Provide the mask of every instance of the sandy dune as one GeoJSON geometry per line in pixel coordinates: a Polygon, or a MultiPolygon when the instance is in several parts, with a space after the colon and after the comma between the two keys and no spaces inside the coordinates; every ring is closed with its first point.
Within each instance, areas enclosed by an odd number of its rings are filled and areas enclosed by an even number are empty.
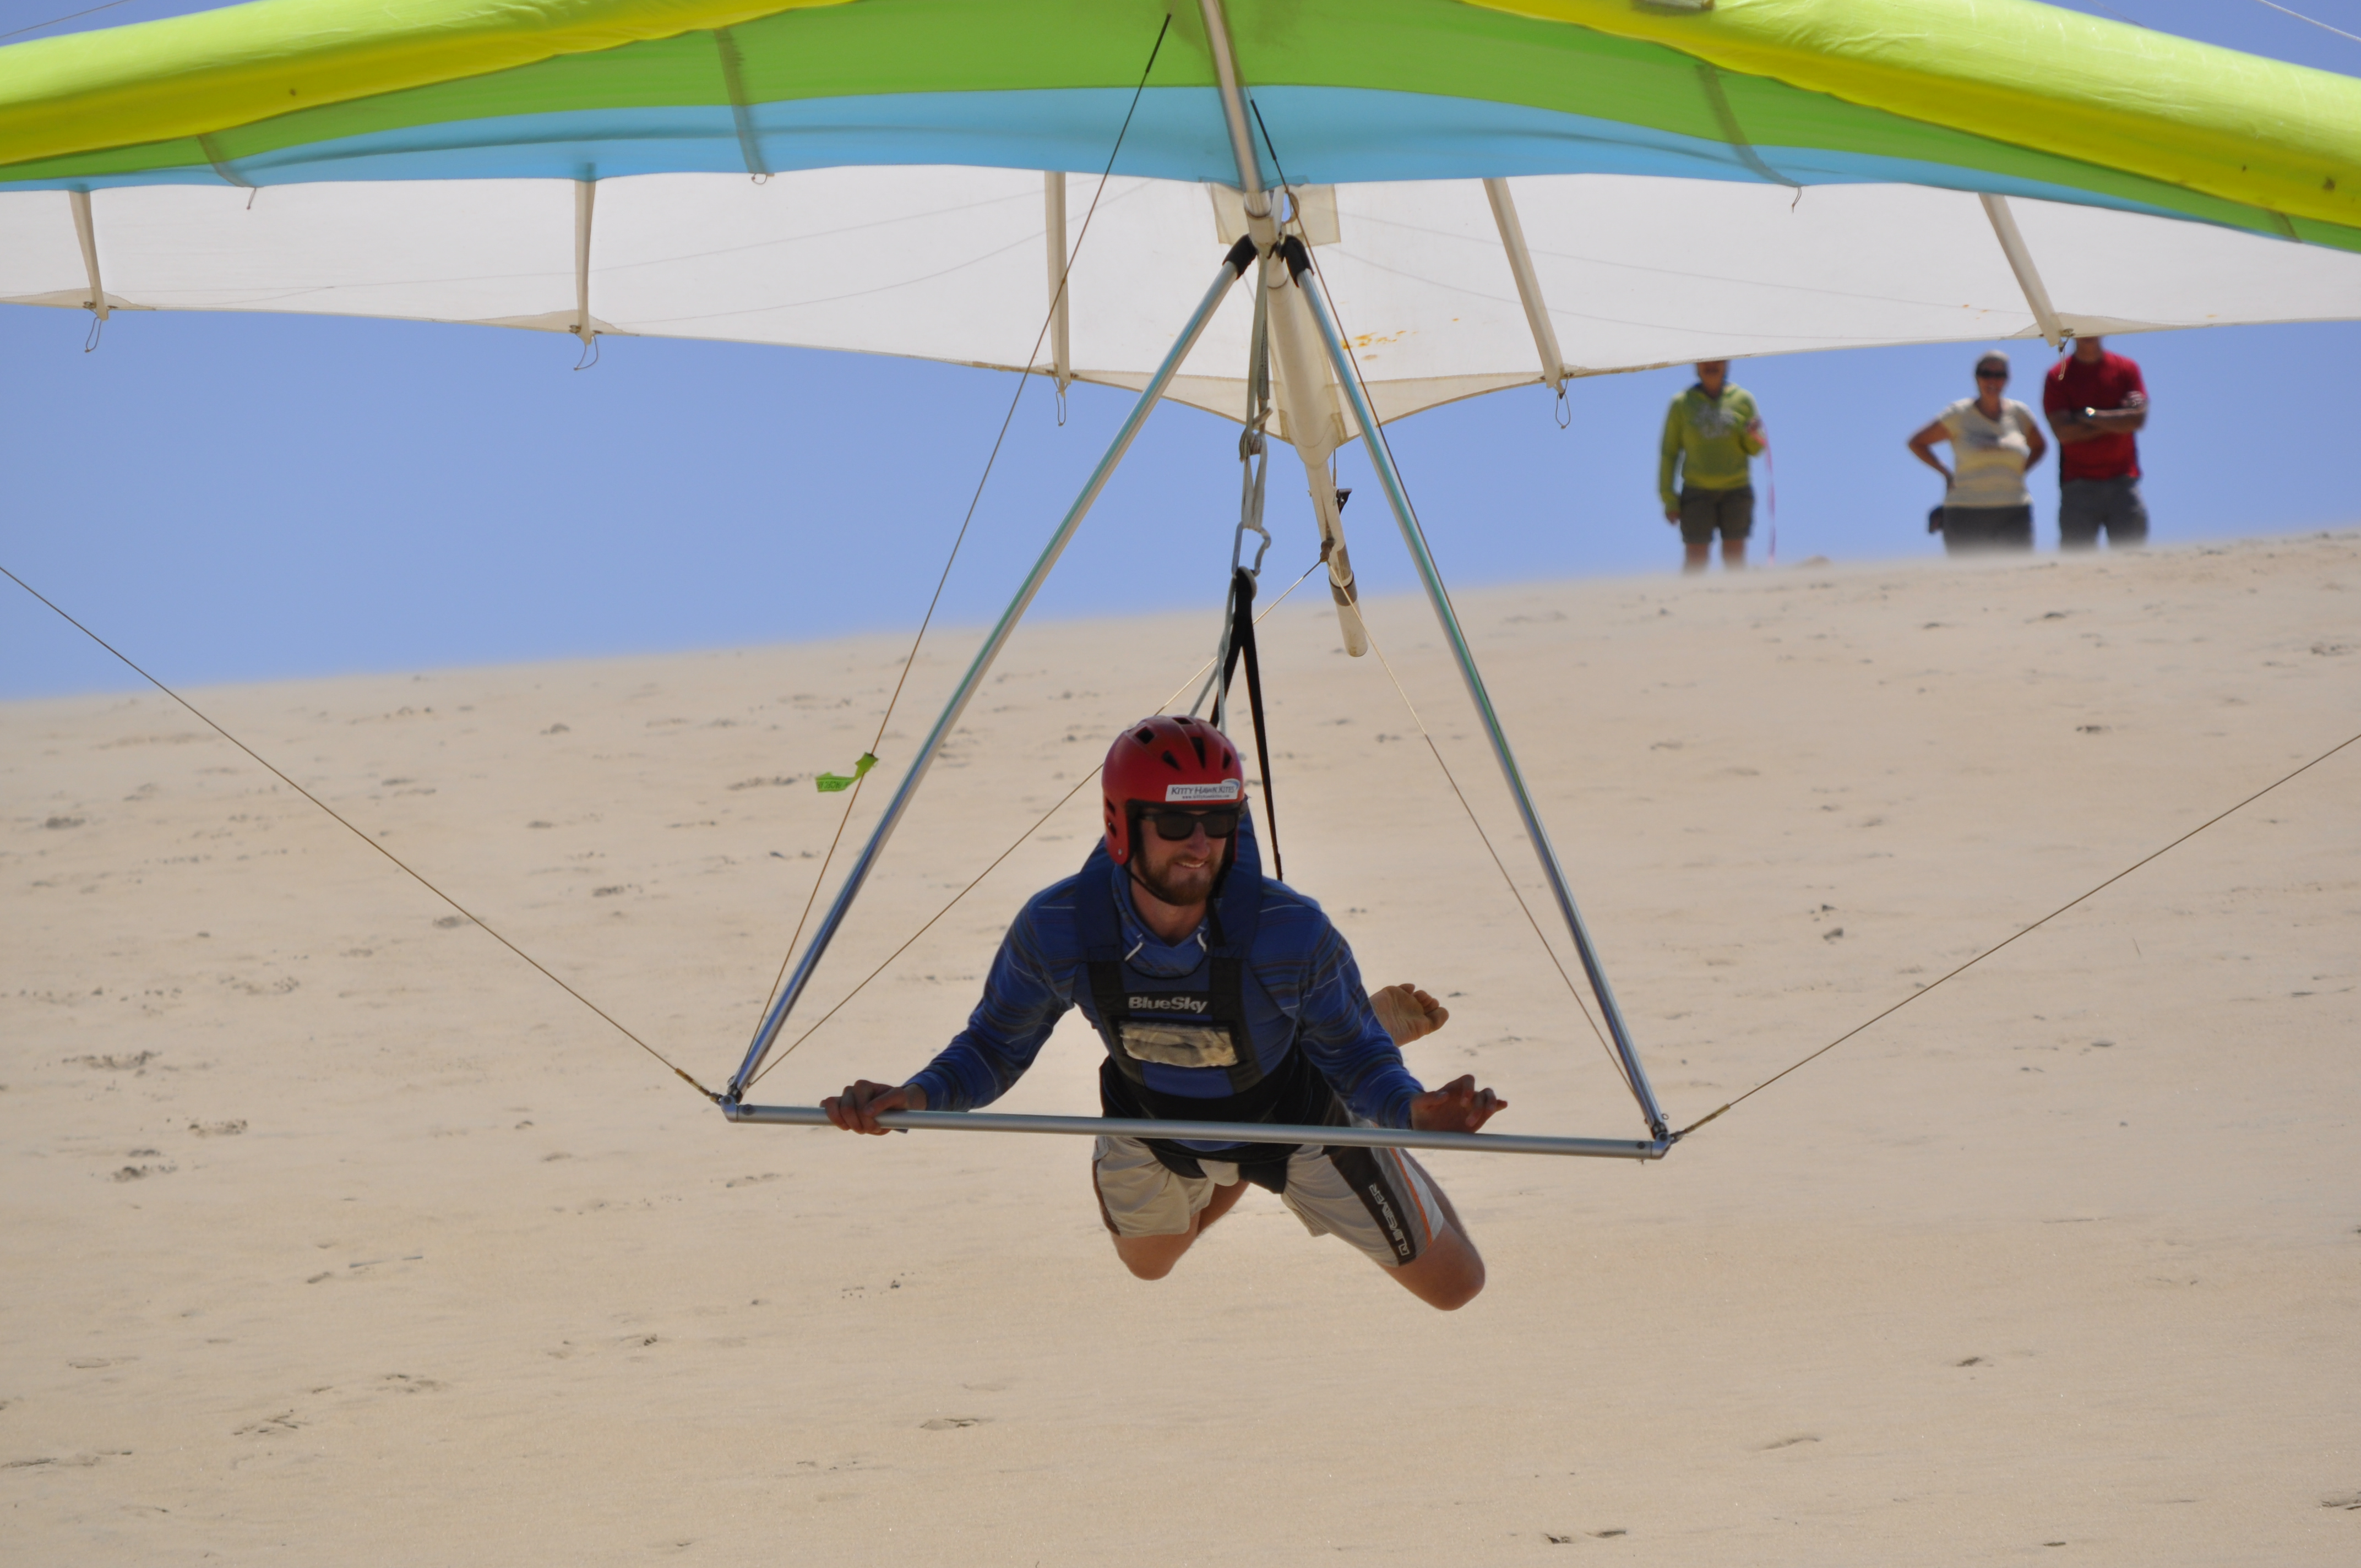
{"type": "MultiPolygon", "coordinates": [[[[1079,1142],[732,1128],[659,1066],[240,755],[152,694],[1,707],[0,1537],[21,1563],[2347,1563],[2361,1558],[2361,746],[2334,759],[1700,1132],[1657,1168],[1489,1156],[1434,1159],[1492,1265],[1491,1289],[1462,1314],[1434,1315],[1257,1193],[1161,1286],[1125,1277],[1099,1232],[1079,1142]]],[[[1688,1121],[2361,727],[2361,533],[2066,562],[1820,569],[1467,593],[1462,606],[1665,1101],[1688,1121]]],[[[736,652],[205,690],[199,705],[708,1083],[735,1064],[841,806],[807,780],[860,754],[901,651],[884,638],[736,652]]],[[[1268,622],[1281,840],[1290,877],[1336,913],[1371,976],[1452,992],[1453,1025],[1411,1057],[1430,1082],[1472,1068],[1513,1101],[1505,1127],[1626,1136],[1638,1120],[1376,663],[1342,658],[1325,600],[1304,592],[1268,622]]],[[[817,991],[831,1003],[1094,765],[1110,726],[1156,707],[1203,654],[1212,617],[1024,630],[895,845],[817,991]]],[[[777,1102],[912,1069],[958,1025],[1008,912],[1081,858],[1095,826],[1088,789],[762,1086],[777,1102]]],[[[1521,883],[1538,885],[1422,606],[1381,602],[1372,622],[1521,883]]],[[[1095,1045],[1072,1021],[1008,1107],[1091,1112],[1095,1045]]],[[[933,640],[872,784],[889,784],[973,641],[933,640]]]]}

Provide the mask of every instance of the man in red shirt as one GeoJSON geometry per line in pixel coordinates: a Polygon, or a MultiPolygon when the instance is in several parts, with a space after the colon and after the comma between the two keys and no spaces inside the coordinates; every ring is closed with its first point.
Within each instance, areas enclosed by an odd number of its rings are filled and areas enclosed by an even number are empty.
{"type": "Polygon", "coordinates": [[[2105,352],[2101,337],[2077,337],[2071,354],[2057,362],[2044,378],[2044,411],[2059,443],[2061,490],[2059,525],[2061,549],[2092,549],[2103,531],[2112,548],[2141,544],[2148,533],[2148,518],[2140,492],[2136,432],[2144,426],[2149,409],[2139,367],[2127,357],[2105,352]]]}

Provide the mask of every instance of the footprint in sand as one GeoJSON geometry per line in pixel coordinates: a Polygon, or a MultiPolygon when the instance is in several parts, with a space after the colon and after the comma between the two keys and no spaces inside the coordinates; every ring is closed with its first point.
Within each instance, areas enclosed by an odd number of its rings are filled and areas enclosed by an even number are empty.
{"type": "Polygon", "coordinates": [[[281,1435],[300,1430],[305,1423],[296,1419],[294,1411],[291,1410],[267,1417],[235,1430],[232,1435],[240,1437],[281,1435]]]}
{"type": "Polygon", "coordinates": [[[201,1137],[223,1136],[242,1135],[247,1129],[248,1124],[243,1118],[206,1123],[192,1122],[189,1124],[189,1131],[201,1137]]]}
{"type": "Polygon", "coordinates": [[[138,1070],[160,1054],[152,1050],[144,1050],[134,1054],[114,1055],[89,1055],[67,1058],[68,1065],[80,1065],[98,1069],[110,1071],[138,1070]]]}
{"type": "Polygon", "coordinates": [[[935,1418],[920,1423],[920,1430],[934,1431],[958,1430],[984,1424],[989,1418],[960,1416],[935,1418]]]}
{"type": "Polygon", "coordinates": [[[133,1451],[100,1451],[81,1453],[61,1456],[46,1456],[8,1462],[0,1467],[10,1470],[40,1467],[72,1468],[93,1467],[111,1458],[130,1456],[133,1451]]]}

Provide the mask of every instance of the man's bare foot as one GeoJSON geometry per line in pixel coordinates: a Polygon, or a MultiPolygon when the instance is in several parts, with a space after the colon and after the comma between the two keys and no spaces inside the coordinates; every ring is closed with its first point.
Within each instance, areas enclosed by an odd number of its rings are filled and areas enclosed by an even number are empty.
{"type": "Polygon", "coordinates": [[[1439,1030],[1448,1021],[1449,1012],[1432,995],[1410,982],[1383,987],[1369,997],[1374,1013],[1399,1047],[1439,1030]]]}

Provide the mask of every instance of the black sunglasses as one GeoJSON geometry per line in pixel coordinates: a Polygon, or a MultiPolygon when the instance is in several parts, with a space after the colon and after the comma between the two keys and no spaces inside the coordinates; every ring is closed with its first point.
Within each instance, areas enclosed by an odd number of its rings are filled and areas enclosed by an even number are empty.
{"type": "Polygon", "coordinates": [[[2003,370],[1980,369],[1975,372],[1977,378],[1995,378],[2004,380],[2009,379],[2009,372],[2003,370]]]}
{"type": "Polygon", "coordinates": [[[1220,840],[1229,839],[1235,830],[1240,813],[1235,806],[1198,812],[1163,809],[1144,809],[1141,813],[1142,821],[1152,825],[1159,837],[1167,841],[1186,841],[1201,826],[1210,839],[1220,840]]]}

